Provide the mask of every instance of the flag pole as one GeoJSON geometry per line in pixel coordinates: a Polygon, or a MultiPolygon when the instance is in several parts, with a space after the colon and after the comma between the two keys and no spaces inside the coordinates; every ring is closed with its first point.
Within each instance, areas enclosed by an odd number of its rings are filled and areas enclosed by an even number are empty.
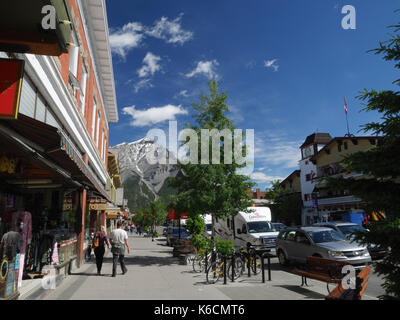
{"type": "Polygon", "coordinates": [[[347,136],[351,137],[349,136],[351,136],[349,128],[348,116],[348,112],[347,103],[345,97],[344,98],[344,104],[346,117],[347,129],[347,136]]]}
{"type": "Polygon", "coordinates": [[[347,126],[348,136],[352,135],[350,133],[348,119],[348,115],[346,112],[346,118],[347,126]]]}

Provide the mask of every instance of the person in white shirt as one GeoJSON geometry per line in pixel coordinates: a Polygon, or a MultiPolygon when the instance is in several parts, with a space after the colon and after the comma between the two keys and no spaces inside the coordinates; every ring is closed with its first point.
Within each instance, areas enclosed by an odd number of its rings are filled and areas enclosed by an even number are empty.
{"type": "Polygon", "coordinates": [[[113,254],[113,264],[112,277],[116,277],[116,273],[118,261],[119,261],[121,266],[122,272],[124,275],[128,271],[125,265],[124,259],[125,253],[125,246],[129,255],[130,249],[128,241],[128,235],[126,231],[122,229],[122,222],[118,220],[117,225],[117,229],[112,231],[110,238],[112,248],[111,250],[113,254]]]}

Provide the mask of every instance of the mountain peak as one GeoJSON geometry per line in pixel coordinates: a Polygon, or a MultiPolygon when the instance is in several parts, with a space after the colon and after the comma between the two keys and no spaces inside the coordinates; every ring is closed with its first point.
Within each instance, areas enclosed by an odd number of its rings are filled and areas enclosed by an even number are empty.
{"type": "Polygon", "coordinates": [[[136,141],[132,142],[129,143],[129,145],[137,144],[146,143],[154,143],[155,141],[154,139],[146,137],[142,138],[136,141]]]}
{"type": "Polygon", "coordinates": [[[144,137],[144,138],[128,143],[125,142],[109,148],[111,152],[117,155],[120,175],[127,194],[136,194],[137,198],[129,200],[130,202],[129,207],[136,208],[142,206],[144,199],[153,199],[158,197],[160,193],[164,194],[167,187],[163,185],[167,178],[175,177],[179,172],[178,167],[173,164],[150,164],[147,159],[147,155],[154,151],[154,146],[158,152],[166,151],[167,163],[170,159],[175,158],[175,154],[171,152],[152,138],[144,137]]]}

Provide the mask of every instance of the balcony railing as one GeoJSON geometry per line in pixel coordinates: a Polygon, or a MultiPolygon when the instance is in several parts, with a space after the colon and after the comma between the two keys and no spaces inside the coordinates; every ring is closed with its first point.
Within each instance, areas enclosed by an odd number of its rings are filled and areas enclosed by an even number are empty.
{"type": "Polygon", "coordinates": [[[361,199],[358,198],[353,196],[340,196],[342,197],[338,197],[322,198],[318,199],[318,205],[331,205],[344,204],[357,202],[361,202],[361,199]]]}

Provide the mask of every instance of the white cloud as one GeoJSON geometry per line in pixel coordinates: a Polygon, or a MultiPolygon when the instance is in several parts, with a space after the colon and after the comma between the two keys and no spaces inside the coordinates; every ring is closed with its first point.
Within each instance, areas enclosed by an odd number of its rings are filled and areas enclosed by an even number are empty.
{"type": "Polygon", "coordinates": [[[250,178],[255,181],[257,182],[264,183],[268,183],[277,180],[281,180],[281,182],[284,178],[277,176],[269,176],[262,172],[256,172],[252,174],[251,174],[250,178]]]}
{"type": "Polygon", "coordinates": [[[151,82],[151,79],[143,79],[139,81],[134,85],[134,87],[135,93],[139,92],[142,89],[148,88],[152,88],[153,86],[151,82]]]}
{"type": "Polygon", "coordinates": [[[189,40],[193,39],[193,32],[183,30],[181,25],[181,21],[183,14],[180,14],[175,20],[169,21],[167,17],[163,17],[158,21],[156,21],[154,27],[146,30],[146,34],[153,37],[164,40],[168,43],[177,43],[182,44],[189,40]]]}
{"type": "Polygon", "coordinates": [[[218,76],[215,71],[216,66],[220,65],[219,64],[215,59],[211,61],[199,61],[195,69],[189,73],[185,75],[186,77],[191,78],[199,74],[201,74],[206,75],[209,79],[214,78],[218,76]]]}
{"type": "Polygon", "coordinates": [[[131,123],[132,126],[141,127],[147,126],[159,123],[170,120],[172,121],[176,119],[176,116],[181,115],[187,115],[188,111],[182,108],[180,104],[179,106],[170,105],[159,107],[152,107],[148,109],[144,110],[136,110],[135,106],[127,107],[123,108],[123,113],[129,115],[134,119],[131,123]]]}
{"type": "Polygon", "coordinates": [[[191,96],[188,94],[188,90],[183,90],[179,92],[176,96],[180,97],[178,96],[186,97],[184,98],[191,96]]]}
{"type": "Polygon", "coordinates": [[[109,39],[112,52],[117,54],[125,59],[126,55],[128,51],[139,46],[144,37],[142,32],[144,28],[140,23],[132,22],[125,25],[121,29],[111,33],[109,39]]]}
{"type": "Polygon", "coordinates": [[[273,68],[275,73],[276,72],[277,72],[279,68],[279,64],[278,66],[276,63],[278,59],[274,59],[272,60],[268,60],[264,61],[264,66],[267,68],[273,68]]]}
{"type": "Polygon", "coordinates": [[[169,21],[167,17],[163,17],[159,20],[155,22],[153,27],[144,26],[139,22],[131,22],[116,30],[111,30],[110,35],[110,44],[112,52],[118,55],[125,60],[127,53],[134,48],[139,47],[145,38],[149,36],[164,40],[165,42],[174,44],[178,43],[182,45],[193,38],[193,32],[184,30],[181,25],[181,21],[183,14],[180,14],[176,19],[169,21]]]}
{"type": "Polygon", "coordinates": [[[138,74],[140,78],[143,78],[149,76],[149,75],[153,76],[155,72],[160,71],[161,67],[158,62],[162,59],[158,56],[157,56],[150,52],[148,52],[143,60],[143,66],[138,70],[138,74]]]}
{"type": "Polygon", "coordinates": [[[284,132],[266,133],[259,132],[255,137],[255,157],[256,165],[269,169],[272,167],[277,167],[281,169],[289,169],[298,167],[298,163],[301,157],[300,150],[301,141],[294,141],[287,138],[284,132]]]}

